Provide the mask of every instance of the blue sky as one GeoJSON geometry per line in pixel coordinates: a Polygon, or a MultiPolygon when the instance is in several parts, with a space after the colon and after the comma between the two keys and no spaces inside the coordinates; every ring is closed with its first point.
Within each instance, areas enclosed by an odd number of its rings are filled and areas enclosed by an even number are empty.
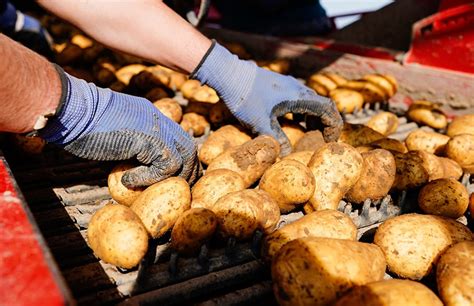
{"type": "MultiPolygon", "coordinates": [[[[327,12],[328,16],[332,16],[351,13],[358,12],[373,11],[383,7],[393,2],[393,0],[320,0],[320,2],[327,12]]],[[[359,19],[359,16],[353,16],[349,17],[340,18],[336,19],[336,24],[338,28],[343,27],[359,19]]]]}

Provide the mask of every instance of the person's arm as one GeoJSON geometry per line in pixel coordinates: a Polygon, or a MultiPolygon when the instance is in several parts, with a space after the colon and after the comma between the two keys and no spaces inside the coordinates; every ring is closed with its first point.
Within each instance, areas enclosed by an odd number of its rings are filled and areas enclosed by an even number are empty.
{"type": "Polygon", "coordinates": [[[0,98],[2,110],[0,112],[0,131],[23,133],[32,131],[35,123],[40,116],[54,113],[57,109],[61,94],[61,84],[57,73],[52,65],[44,58],[24,47],[0,33],[0,98]]]}
{"type": "Polygon", "coordinates": [[[98,0],[94,1],[78,0],[63,0],[59,1],[39,0],[40,5],[57,15],[77,26],[98,41],[111,48],[149,60],[183,72],[190,73],[196,67],[211,45],[211,41],[195,29],[161,1],[153,0],[134,0],[110,1],[98,0]]]}

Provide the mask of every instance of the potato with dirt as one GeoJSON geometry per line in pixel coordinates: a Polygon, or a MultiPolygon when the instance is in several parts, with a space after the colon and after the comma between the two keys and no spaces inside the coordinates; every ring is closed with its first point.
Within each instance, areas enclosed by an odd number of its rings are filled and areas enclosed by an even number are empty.
{"type": "Polygon", "coordinates": [[[252,197],[261,208],[263,212],[260,229],[261,228],[265,234],[269,234],[274,231],[280,219],[280,209],[277,203],[266,191],[258,189],[249,189],[242,191],[242,194],[252,197]]]}
{"type": "Polygon", "coordinates": [[[436,270],[436,275],[437,285],[440,297],[447,306],[456,305],[474,305],[474,280],[472,276],[474,275],[474,241],[465,241],[456,244],[449,248],[440,258],[436,270]]]}
{"type": "Polygon", "coordinates": [[[274,138],[265,135],[261,135],[239,146],[233,147],[227,150],[214,159],[208,166],[207,171],[210,171],[218,169],[229,169],[239,174],[243,179],[246,187],[248,187],[255,183],[263,174],[267,168],[271,166],[276,160],[280,153],[280,145],[274,138]]]}
{"type": "Polygon", "coordinates": [[[396,174],[395,181],[393,185],[393,189],[402,190],[410,189],[419,187],[427,183],[432,180],[444,177],[444,168],[439,158],[432,154],[422,151],[411,151],[404,154],[401,153],[393,152],[396,164],[396,174]]]}
{"type": "Polygon", "coordinates": [[[469,202],[469,195],[466,187],[455,179],[449,178],[442,178],[430,182],[422,188],[418,196],[418,204],[422,211],[427,214],[437,215],[455,219],[461,217],[467,210],[469,202]]]}
{"type": "Polygon", "coordinates": [[[443,178],[453,178],[457,180],[458,180],[462,177],[463,171],[459,164],[453,160],[449,158],[443,157],[438,157],[438,159],[442,165],[443,169],[443,178]]]}
{"type": "Polygon", "coordinates": [[[474,135],[474,114],[467,114],[465,115],[459,116],[453,119],[453,120],[449,125],[447,129],[447,136],[452,137],[463,134],[469,134],[474,135]]]}
{"type": "Polygon", "coordinates": [[[303,164],[299,162],[291,160],[283,160],[276,163],[267,169],[260,180],[259,188],[269,193],[269,194],[278,204],[282,213],[286,213],[307,202],[314,193],[315,187],[315,180],[313,174],[309,168],[303,164]]]}
{"type": "Polygon", "coordinates": [[[366,81],[374,85],[383,90],[387,99],[393,96],[396,92],[398,87],[397,88],[396,80],[392,77],[387,75],[377,74],[368,74],[363,77],[362,80],[366,81]]]}
{"type": "Polygon", "coordinates": [[[294,148],[296,144],[305,134],[304,128],[297,124],[286,122],[285,122],[281,124],[281,127],[284,133],[287,137],[290,142],[290,143],[293,149],[294,148]]]}
{"type": "Polygon", "coordinates": [[[192,132],[193,136],[195,137],[199,137],[205,134],[207,132],[206,131],[210,130],[210,124],[205,117],[199,114],[195,113],[185,113],[182,117],[182,119],[180,123],[180,126],[187,132],[192,132]]]}
{"type": "Polygon", "coordinates": [[[446,128],[447,124],[447,118],[441,108],[441,104],[423,100],[419,100],[412,103],[409,108],[407,112],[407,116],[413,121],[419,124],[428,126],[437,129],[442,129],[446,128]]]}
{"type": "Polygon", "coordinates": [[[427,287],[421,283],[409,280],[393,279],[389,279],[371,283],[361,286],[357,286],[352,289],[335,303],[334,306],[396,306],[400,305],[407,306],[423,306],[427,305],[438,306],[443,306],[443,304],[439,298],[427,287]]]}
{"type": "Polygon", "coordinates": [[[367,145],[381,139],[383,139],[386,137],[384,135],[364,125],[360,124],[355,124],[345,123],[338,141],[344,143],[348,144],[354,147],[362,146],[367,145]]]}
{"type": "Polygon", "coordinates": [[[330,99],[334,101],[339,112],[352,113],[357,110],[361,110],[364,102],[364,98],[359,92],[349,89],[337,88],[330,91],[329,94],[330,99]]]}
{"type": "Polygon", "coordinates": [[[390,112],[381,112],[369,118],[371,119],[365,125],[379,133],[385,136],[395,133],[399,125],[398,118],[396,115],[390,112]]]}
{"type": "Polygon", "coordinates": [[[314,130],[306,132],[304,136],[296,143],[293,151],[295,152],[306,151],[310,151],[314,152],[326,144],[326,143],[320,130],[314,130]]]}
{"type": "Polygon", "coordinates": [[[262,250],[263,258],[267,261],[271,261],[281,248],[287,243],[298,238],[309,237],[319,237],[341,239],[356,240],[357,234],[357,228],[349,216],[336,210],[321,210],[319,211],[310,213],[295,221],[282,227],[266,237],[263,243],[262,250]]]}
{"type": "Polygon", "coordinates": [[[405,144],[399,140],[387,138],[383,138],[370,143],[369,146],[371,146],[377,148],[385,149],[392,152],[406,153],[408,150],[405,144]]]}
{"type": "Polygon", "coordinates": [[[163,99],[156,100],[153,104],[161,113],[175,122],[178,123],[181,121],[183,114],[181,106],[180,106],[176,100],[169,98],[161,98],[163,99]]]}
{"type": "Polygon", "coordinates": [[[376,245],[341,239],[307,237],[297,239],[288,243],[282,248],[273,261],[272,266],[272,276],[274,293],[278,303],[282,305],[330,305],[351,288],[384,279],[386,264],[382,251],[376,245]]]}
{"type": "Polygon", "coordinates": [[[194,255],[199,252],[201,246],[207,242],[213,235],[217,227],[217,219],[215,215],[211,210],[204,208],[191,208],[183,213],[177,220],[171,232],[171,247],[179,253],[185,255],[194,255]]]}
{"type": "Polygon", "coordinates": [[[224,152],[228,149],[241,145],[252,139],[241,127],[233,125],[225,125],[209,135],[209,136],[203,144],[199,152],[199,158],[202,163],[208,165],[218,156],[224,152]]]}
{"type": "Polygon", "coordinates": [[[139,64],[132,64],[130,65],[124,66],[117,70],[115,73],[117,80],[126,85],[129,85],[130,81],[134,75],[136,75],[141,72],[146,70],[147,68],[146,66],[139,64]]]}
{"type": "Polygon", "coordinates": [[[177,177],[172,177],[154,184],[145,189],[133,203],[131,208],[138,216],[142,221],[149,234],[153,238],[158,238],[171,229],[180,215],[190,208],[191,198],[191,194],[189,185],[183,178],[177,177]]]}
{"type": "Polygon", "coordinates": [[[364,160],[362,172],[358,180],[345,195],[345,198],[352,203],[361,203],[368,199],[375,201],[380,199],[387,195],[391,188],[395,179],[396,169],[395,159],[389,151],[382,149],[377,149],[360,154],[364,160]]]}
{"type": "Polygon", "coordinates": [[[241,176],[235,172],[227,169],[216,169],[218,170],[207,171],[205,175],[200,178],[195,184],[192,189],[192,198],[191,207],[196,208],[201,207],[211,209],[216,202],[223,196],[236,191],[240,191],[245,189],[245,184],[241,176]]]}
{"type": "Polygon", "coordinates": [[[342,143],[329,143],[315,152],[308,165],[315,178],[315,191],[308,203],[316,210],[329,209],[337,209],[339,202],[350,188],[355,184],[362,174],[363,166],[363,159],[360,153],[350,145],[342,143]]]}
{"type": "Polygon", "coordinates": [[[95,212],[89,223],[87,231],[87,240],[89,245],[96,255],[105,262],[126,269],[130,269],[138,265],[147,252],[148,246],[148,234],[143,224],[140,219],[129,207],[118,204],[108,204],[95,212]]]}
{"type": "Polygon", "coordinates": [[[283,158],[282,160],[292,160],[297,161],[303,164],[304,165],[308,165],[309,161],[310,161],[312,156],[314,153],[314,151],[300,151],[292,153],[291,153],[283,158]]]}
{"type": "Polygon", "coordinates": [[[139,188],[141,187],[133,188],[129,188],[123,185],[121,180],[124,173],[128,170],[135,167],[131,164],[125,163],[121,163],[113,168],[111,172],[108,177],[108,189],[111,196],[117,203],[127,206],[131,206],[134,201],[135,201],[145,188],[139,188]]]}
{"type": "Polygon", "coordinates": [[[389,270],[402,278],[406,278],[414,280],[419,280],[428,275],[436,264],[439,257],[450,245],[466,240],[473,240],[474,236],[468,228],[462,224],[452,219],[432,215],[410,214],[405,214],[389,219],[380,225],[376,232],[373,242],[381,248],[385,256],[389,270]]]}
{"type": "Polygon", "coordinates": [[[425,151],[429,153],[440,155],[444,153],[447,144],[451,137],[438,133],[425,131],[421,129],[417,129],[409,134],[405,140],[408,150],[421,150],[425,151]]]}
{"type": "Polygon", "coordinates": [[[446,156],[455,161],[462,167],[465,172],[470,173],[474,173],[474,134],[461,134],[453,137],[448,143],[446,147],[446,156]]]}

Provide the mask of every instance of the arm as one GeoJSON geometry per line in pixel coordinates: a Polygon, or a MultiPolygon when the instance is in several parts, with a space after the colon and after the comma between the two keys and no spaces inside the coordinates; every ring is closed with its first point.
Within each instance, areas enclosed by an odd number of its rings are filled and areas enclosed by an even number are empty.
{"type": "Polygon", "coordinates": [[[141,0],[137,1],[127,0],[113,2],[101,0],[92,1],[78,0],[68,0],[56,1],[42,0],[38,2],[48,10],[74,24],[86,32],[92,37],[110,48],[141,57],[150,61],[162,64],[176,70],[189,73],[195,68],[211,45],[211,41],[200,33],[163,3],[159,1],[151,1],[141,0]]]}

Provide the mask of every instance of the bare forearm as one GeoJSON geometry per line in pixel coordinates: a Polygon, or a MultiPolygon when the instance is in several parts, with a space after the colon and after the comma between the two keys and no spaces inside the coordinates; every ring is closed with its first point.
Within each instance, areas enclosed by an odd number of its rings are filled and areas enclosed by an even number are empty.
{"type": "Polygon", "coordinates": [[[0,33],[0,98],[2,110],[0,112],[0,131],[22,133],[32,131],[37,118],[42,115],[54,112],[58,105],[61,93],[61,87],[59,77],[53,66],[44,58],[0,33]]]}
{"type": "Polygon", "coordinates": [[[80,0],[64,0],[60,1],[42,0],[38,2],[47,9],[74,24],[100,42],[111,48],[135,55],[186,73],[190,72],[195,68],[210,46],[211,41],[196,30],[178,15],[160,1],[132,0],[115,1],[99,0],[94,1],[80,0]]]}

